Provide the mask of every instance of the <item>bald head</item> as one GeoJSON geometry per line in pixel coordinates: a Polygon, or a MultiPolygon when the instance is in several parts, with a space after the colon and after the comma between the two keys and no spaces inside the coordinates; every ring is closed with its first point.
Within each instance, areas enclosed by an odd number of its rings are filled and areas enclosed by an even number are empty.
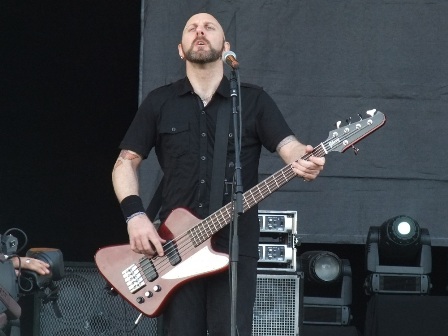
{"type": "Polygon", "coordinates": [[[215,17],[207,13],[200,13],[192,16],[187,22],[182,34],[182,40],[179,46],[179,55],[191,63],[202,64],[217,62],[221,57],[223,52],[230,49],[229,43],[225,41],[225,35],[222,27],[215,17]]]}
{"type": "Polygon", "coordinates": [[[184,29],[183,34],[189,29],[202,23],[204,24],[208,24],[215,27],[222,35],[224,41],[225,40],[225,36],[224,31],[222,27],[216,18],[210,14],[206,13],[199,13],[194,15],[187,21],[187,22],[184,29]]]}

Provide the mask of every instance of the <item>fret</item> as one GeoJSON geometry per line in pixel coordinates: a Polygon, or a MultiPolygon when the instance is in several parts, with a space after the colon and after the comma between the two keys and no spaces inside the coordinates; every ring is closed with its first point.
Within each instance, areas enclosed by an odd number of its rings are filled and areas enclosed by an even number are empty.
{"type": "MultiPolygon", "coordinates": [[[[218,231],[218,227],[217,229],[216,224],[213,220],[212,222],[214,230],[214,232],[218,231]]],[[[214,216],[217,217],[217,215],[214,216]]],[[[219,221],[218,222],[219,224],[219,221]]]]}
{"type": "MultiPolygon", "coordinates": [[[[243,211],[245,212],[252,207],[257,204],[296,176],[291,165],[287,165],[268,178],[253,187],[247,191],[243,193],[243,211]]],[[[194,228],[190,230],[190,236],[194,244],[197,246],[212,236],[212,235],[225,226],[231,221],[232,213],[231,214],[232,205],[231,202],[202,221],[194,228]]],[[[324,148],[322,142],[313,152],[305,155],[301,159],[307,160],[311,155],[320,156],[324,155],[329,151],[324,148]]]]}
{"type": "MultiPolygon", "coordinates": [[[[251,190],[248,191],[255,203],[257,202],[257,200],[251,190]]],[[[260,190],[260,187],[259,189],[257,185],[258,190],[260,190]]]]}

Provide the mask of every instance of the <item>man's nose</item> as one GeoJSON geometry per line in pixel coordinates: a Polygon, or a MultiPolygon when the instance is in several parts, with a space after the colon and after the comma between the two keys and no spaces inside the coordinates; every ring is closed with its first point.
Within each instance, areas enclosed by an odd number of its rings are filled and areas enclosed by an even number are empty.
{"type": "Polygon", "coordinates": [[[198,36],[203,35],[204,35],[204,32],[202,28],[198,26],[196,29],[197,34],[198,36]]]}

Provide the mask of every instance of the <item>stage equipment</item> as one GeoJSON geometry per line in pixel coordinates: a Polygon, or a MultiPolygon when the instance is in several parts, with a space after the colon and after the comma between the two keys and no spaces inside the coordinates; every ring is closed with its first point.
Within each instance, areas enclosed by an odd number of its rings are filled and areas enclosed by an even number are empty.
{"type": "Polygon", "coordinates": [[[56,336],[79,335],[85,336],[104,335],[157,336],[157,319],[142,317],[136,325],[135,323],[140,314],[130,305],[107,286],[94,264],[86,262],[82,263],[66,262],[64,271],[65,277],[59,282],[60,292],[59,304],[62,317],[57,317],[52,310],[37,297],[34,303],[34,336],[56,336]]]}
{"type": "Polygon", "coordinates": [[[297,211],[286,211],[258,210],[258,216],[260,228],[259,249],[259,255],[258,270],[274,270],[296,272],[296,256],[297,234],[297,211]]]}
{"type": "Polygon", "coordinates": [[[20,335],[20,326],[21,308],[18,304],[19,298],[27,295],[36,294],[41,298],[43,303],[51,302],[56,315],[60,314],[57,302],[59,289],[55,282],[61,280],[64,276],[64,267],[62,254],[60,250],[51,248],[33,248],[27,251],[26,257],[38,259],[44,261],[49,264],[50,273],[46,275],[40,275],[36,272],[25,269],[21,263],[17,270],[17,275],[12,262],[12,258],[19,257],[18,253],[21,251],[28,241],[26,234],[20,229],[14,228],[8,230],[4,235],[0,235],[1,246],[0,255],[1,266],[0,279],[0,297],[2,304],[0,304],[0,328],[6,325],[10,326],[10,336],[20,335]],[[25,242],[19,250],[18,246],[18,239],[10,234],[11,231],[17,231],[24,235],[25,242]],[[7,284],[6,289],[2,289],[5,282],[7,284]]]}
{"type": "Polygon", "coordinates": [[[64,276],[64,267],[63,254],[59,249],[49,248],[32,248],[27,251],[26,256],[40,260],[50,265],[51,274],[45,275],[40,275],[35,272],[26,270],[22,270],[20,282],[23,294],[32,293],[38,290],[44,290],[53,284],[53,281],[60,281],[64,276]]]}
{"type": "MultiPolygon", "coordinates": [[[[0,335],[4,335],[3,332],[7,329],[11,329],[12,321],[18,321],[22,314],[21,308],[17,302],[19,297],[17,283],[14,268],[10,260],[6,260],[0,251],[0,335]]],[[[20,335],[20,329],[19,329],[13,334],[11,330],[10,334],[16,335],[20,335]]]]}
{"type": "Polygon", "coordinates": [[[338,325],[342,326],[349,325],[351,321],[351,313],[350,306],[352,302],[352,275],[350,263],[347,259],[341,259],[334,253],[327,251],[308,251],[300,255],[298,262],[298,271],[303,273],[304,280],[303,309],[303,324],[324,325],[338,325]]]}
{"type": "Polygon", "coordinates": [[[432,270],[431,239],[428,230],[420,227],[416,220],[406,215],[400,215],[387,220],[380,226],[374,226],[370,227],[366,244],[366,266],[369,273],[366,278],[365,285],[366,294],[378,293],[405,294],[429,294],[431,286],[429,274],[432,270]]]}
{"type": "Polygon", "coordinates": [[[302,322],[302,318],[303,278],[299,274],[286,271],[278,271],[272,272],[259,270],[257,276],[257,292],[253,315],[253,336],[296,336],[301,335],[302,322]]]}

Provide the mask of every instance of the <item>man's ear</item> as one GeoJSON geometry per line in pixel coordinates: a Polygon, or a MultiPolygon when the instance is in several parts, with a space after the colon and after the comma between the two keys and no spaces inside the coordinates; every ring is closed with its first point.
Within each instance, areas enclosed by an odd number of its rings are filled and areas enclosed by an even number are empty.
{"type": "Polygon", "coordinates": [[[178,44],[178,52],[181,59],[184,59],[185,57],[184,53],[182,49],[182,45],[180,44],[178,44]]]}
{"type": "Polygon", "coordinates": [[[230,49],[230,43],[226,41],[225,40],[224,47],[224,51],[229,51],[230,49]]]}

